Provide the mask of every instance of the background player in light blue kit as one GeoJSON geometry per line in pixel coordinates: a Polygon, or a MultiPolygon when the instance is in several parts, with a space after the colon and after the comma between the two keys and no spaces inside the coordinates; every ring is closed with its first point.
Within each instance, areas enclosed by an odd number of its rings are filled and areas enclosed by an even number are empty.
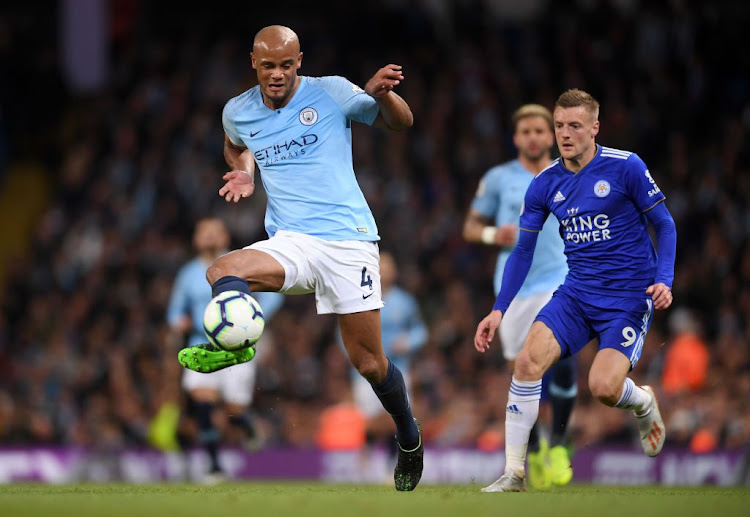
{"type": "Polygon", "coordinates": [[[597,337],[599,349],[589,372],[589,387],[593,395],[606,405],[635,411],[643,450],[650,457],[661,452],[665,439],[665,428],[654,391],[648,386],[638,387],[626,375],[636,366],[655,309],[667,309],[672,303],[671,287],[674,274],[676,235],[674,222],[664,203],[665,198],[644,163],[636,154],[597,145],[599,103],[588,93],[575,89],[564,92],[555,103],[554,118],[555,135],[561,156],[533,180],[526,194],[521,214],[519,240],[507,262],[500,292],[490,314],[479,323],[475,336],[475,346],[480,353],[486,351],[511,302],[518,292],[530,268],[538,235],[551,212],[558,218],[568,260],[569,271],[563,284],[539,314],[516,361],[506,416],[506,465],[504,475],[483,492],[524,491],[524,466],[529,434],[538,416],[542,376],[556,360],[576,353],[592,339],[597,337]],[[648,231],[648,223],[654,226],[659,254],[655,250],[648,231]]]}
{"type": "MultiPolygon", "coordinates": [[[[490,169],[482,178],[464,225],[464,236],[466,240],[500,247],[494,281],[494,294],[499,293],[505,264],[517,240],[519,215],[525,193],[533,178],[550,164],[550,149],[554,144],[552,116],[548,109],[538,104],[527,104],[517,109],[512,118],[514,130],[513,142],[518,151],[517,159],[490,169]]],[[[511,372],[536,315],[551,298],[555,290],[564,280],[567,268],[563,242],[559,234],[557,219],[553,216],[548,218],[540,234],[529,273],[518,294],[509,307],[499,331],[503,354],[509,365],[511,372]]],[[[570,357],[557,362],[545,378],[553,415],[549,448],[544,440],[539,438],[536,425],[532,429],[529,442],[529,484],[535,488],[544,488],[553,483],[564,486],[573,478],[568,451],[564,444],[567,426],[577,392],[575,357],[570,357]]]]}
{"type": "MultiPolygon", "coordinates": [[[[413,125],[413,116],[406,102],[392,90],[405,78],[399,65],[387,65],[376,72],[363,89],[341,77],[304,77],[297,74],[303,60],[297,35],[288,27],[270,26],[259,31],[253,43],[252,66],[257,72],[259,85],[230,100],[224,108],[225,158],[233,170],[224,175],[225,184],[218,193],[232,202],[253,194],[256,161],[268,199],[265,224],[269,239],[222,256],[210,266],[206,274],[215,295],[227,291],[277,291],[289,294],[315,293],[318,313],[337,313],[342,337],[352,365],[366,378],[395,423],[399,452],[394,478],[397,491],[414,490],[422,475],[423,449],[419,425],[413,417],[401,371],[383,354],[380,326],[381,293],[380,288],[377,226],[354,175],[351,141],[352,121],[399,131],[413,125]]],[[[203,345],[179,352],[181,365],[199,371],[210,371],[253,359],[252,347],[234,354],[203,345]]]]}
{"type": "MultiPolygon", "coordinates": [[[[221,438],[219,430],[214,425],[212,414],[220,399],[224,402],[229,424],[239,427],[246,435],[250,445],[260,444],[259,430],[253,423],[248,409],[252,401],[256,375],[257,365],[251,362],[207,374],[185,369],[182,379],[182,386],[190,396],[199,430],[198,439],[208,454],[210,466],[204,481],[209,483],[219,481],[224,477],[218,454],[218,448],[221,438]]],[[[203,311],[213,295],[205,280],[206,270],[220,255],[228,251],[230,236],[223,222],[217,218],[207,218],[197,221],[193,241],[197,256],[179,270],[174,283],[167,313],[167,320],[175,340],[184,345],[185,338],[189,347],[206,342],[203,327],[203,311]]],[[[283,295],[276,293],[255,293],[254,295],[263,308],[264,318],[268,324],[283,303],[283,295]]]]}

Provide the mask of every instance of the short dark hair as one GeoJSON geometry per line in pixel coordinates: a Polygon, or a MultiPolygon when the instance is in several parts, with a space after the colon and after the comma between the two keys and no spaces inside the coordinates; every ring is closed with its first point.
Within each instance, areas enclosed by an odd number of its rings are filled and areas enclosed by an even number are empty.
{"type": "Polygon", "coordinates": [[[569,89],[561,94],[558,98],[555,104],[555,108],[559,107],[564,108],[569,108],[582,106],[593,115],[594,120],[598,120],[600,103],[592,96],[588,92],[575,88],[573,89],[569,89]]]}

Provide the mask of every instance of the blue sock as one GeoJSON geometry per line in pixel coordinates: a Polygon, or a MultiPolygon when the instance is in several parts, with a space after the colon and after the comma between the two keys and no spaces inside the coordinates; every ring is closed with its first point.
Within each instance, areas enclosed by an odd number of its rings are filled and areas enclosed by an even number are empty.
{"type": "Polygon", "coordinates": [[[551,446],[564,445],[566,437],[567,427],[577,394],[577,363],[575,358],[571,356],[556,363],[552,368],[552,377],[548,387],[549,397],[552,408],[552,415],[551,446]]]}
{"type": "Polygon", "coordinates": [[[373,390],[380,400],[384,408],[392,417],[396,426],[396,437],[402,449],[409,451],[419,446],[419,432],[413,417],[409,403],[405,384],[402,374],[398,368],[389,360],[387,375],[383,381],[377,385],[373,384],[373,390]]]}
{"type": "Polygon", "coordinates": [[[221,293],[229,291],[238,291],[249,295],[251,292],[247,281],[237,276],[224,276],[215,282],[212,286],[213,297],[215,297],[221,293]]]}
{"type": "Polygon", "coordinates": [[[255,435],[255,429],[253,425],[253,420],[250,414],[246,412],[241,413],[236,415],[230,415],[228,419],[230,425],[240,428],[245,433],[248,438],[253,438],[255,435]]]}
{"type": "Polygon", "coordinates": [[[206,402],[198,402],[196,405],[196,415],[199,431],[198,437],[199,441],[206,451],[209,457],[211,472],[220,472],[221,468],[218,459],[218,448],[220,437],[218,430],[213,426],[212,415],[214,405],[206,402]]]}

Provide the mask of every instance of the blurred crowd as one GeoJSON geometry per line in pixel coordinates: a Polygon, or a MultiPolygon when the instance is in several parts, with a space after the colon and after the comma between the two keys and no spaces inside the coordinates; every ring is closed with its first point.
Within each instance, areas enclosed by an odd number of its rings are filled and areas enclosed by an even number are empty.
{"type": "MultiPolygon", "coordinates": [[[[678,246],[673,309],[656,315],[633,380],[658,387],[671,443],[699,452],[750,444],[750,182],[750,54],[742,52],[748,9],[742,2],[638,1],[529,2],[529,9],[511,8],[512,2],[471,1],[445,2],[393,0],[386,2],[359,2],[329,13],[291,9],[282,15],[254,6],[252,16],[181,6],[180,23],[161,2],[111,1],[110,62],[106,86],[84,94],[70,92],[60,74],[54,20],[47,25],[54,35],[46,39],[28,35],[40,20],[15,10],[0,12],[0,92],[0,169],[31,157],[45,165],[53,192],[33,231],[28,252],[7,264],[0,318],[0,444],[72,444],[95,448],[147,445],[148,426],[162,404],[165,362],[176,360],[176,351],[166,346],[165,308],[176,270],[192,256],[190,235],[197,218],[216,214],[228,223],[235,248],[263,238],[264,194],[231,206],[217,195],[223,171],[221,111],[225,102],[256,83],[248,58],[253,34],[266,23],[285,23],[297,31],[302,42],[304,75],[343,75],[362,86],[378,68],[390,62],[403,64],[406,78],[398,90],[415,112],[415,127],[403,133],[388,133],[358,125],[353,130],[355,171],[380,228],[381,248],[392,251],[400,265],[400,284],[418,297],[430,338],[413,362],[413,403],[429,444],[475,446],[490,432],[502,433],[509,376],[498,346],[492,355],[478,355],[471,344],[476,325],[491,307],[495,251],[462,241],[461,226],[480,177],[491,166],[514,157],[510,113],[526,101],[551,106],[563,89],[579,86],[602,102],[600,143],[637,152],[648,164],[677,223],[678,246]],[[33,69],[38,79],[22,78],[33,69]]],[[[350,377],[347,359],[336,338],[334,317],[316,315],[312,297],[290,297],[266,331],[271,339],[261,355],[254,410],[272,444],[313,447],[322,409],[347,400],[350,377]]],[[[587,387],[587,371],[596,350],[591,346],[580,355],[579,399],[571,425],[571,440],[578,447],[604,443],[636,446],[634,418],[593,401],[587,387]]],[[[189,424],[180,428],[186,444],[191,441],[189,424]]]]}

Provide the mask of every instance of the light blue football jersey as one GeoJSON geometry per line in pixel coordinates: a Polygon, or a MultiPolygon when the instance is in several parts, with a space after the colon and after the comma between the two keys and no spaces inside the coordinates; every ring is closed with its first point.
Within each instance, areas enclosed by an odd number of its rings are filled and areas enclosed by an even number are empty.
{"type": "MultiPolygon", "coordinates": [[[[526,191],[535,176],[523,167],[518,159],[492,168],[483,176],[472,204],[472,208],[488,219],[492,219],[497,226],[508,224],[519,225],[520,213],[526,191]]],[[[538,239],[530,271],[517,296],[527,297],[553,290],[563,283],[567,271],[567,266],[564,251],[564,244],[560,236],[558,222],[555,217],[550,217],[545,223],[538,239]]],[[[495,294],[500,291],[504,267],[513,247],[503,247],[498,256],[494,282],[495,294]]]]}
{"type": "Polygon", "coordinates": [[[393,349],[397,341],[404,338],[408,346],[409,354],[413,354],[426,343],[428,336],[427,328],[421,316],[418,303],[414,296],[407,291],[397,286],[393,286],[383,295],[384,306],[381,310],[381,324],[382,342],[384,351],[397,367],[403,371],[409,371],[410,367],[409,356],[393,356],[393,349]]]}
{"type": "Polygon", "coordinates": [[[257,86],[230,100],[223,110],[223,128],[233,144],[251,149],[259,167],[261,179],[268,196],[265,224],[268,235],[272,236],[279,230],[293,231],[329,240],[354,240],[379,241],[377,228],[370,209],[356,180],[353,167],[351,121],[372,124],[379,112],[377,102],[359,87],[342,77],[325,77],[317,78],[301,76],[300,86],[287,105],[280,109],[270,109],[263,102],[260,90],[257,86]]]}
{"type": "MultiPolygon", "coordinates": [[[[206,270],[210,264],[199,258],[195,258],[183,266],[177,274],[172,290],[167,312],[167,321],[170,326],[177,324],[183,316],[191,317],[192,329],[188,341],[188,347],[208,342],[203,329],[203,314],[207,305],[212,298],[212,290],[206,279],[206,270]]],[[[266,323],[268,323],[283,304],[284,294],[269,292],[255,292],[251,294],[261,306],[266,323]]]]}
{"type": "MultiPolygon", "coordinates": [[[[635,153],[598,146],[593,160],[576,174],[564,167],[559,159],[534,178],[526,194],[520,227],[530,231],[539,231],[550,213],[560,219],[569,269],[564,285],[584,292],[613,296],[643,297],[647,287],[654,283],[657,267],[657,254],[650,237],[645,212],[666,199],[643,162],[635,153]]],[[[663,281],[671,284],[671,278],[663,281]]]]}

